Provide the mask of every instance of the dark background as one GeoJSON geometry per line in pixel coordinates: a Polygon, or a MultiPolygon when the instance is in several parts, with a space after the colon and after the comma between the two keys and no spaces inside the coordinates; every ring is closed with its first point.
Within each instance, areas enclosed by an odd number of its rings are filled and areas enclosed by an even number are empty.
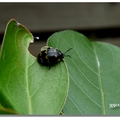
{"type": "Polygon", "coordinates": [[[20,23],[27,27],[32,33],[35,37],[39,35],[40,39],[35,41],[33,44],[30,44],[30,51],[33,55],[37,56],[41,47],[46,44],[46,42],[47,38],[55,32],[68,29],[75,30],[82,33],[88,37],[92,40],[94,40],[111,43],[115,45],[120,46],[120,3],[0,3],[0,44],[2,43],[3,37],[4,32],[6,25],[10,19],[14,18],[15,19],[20,23]]]}

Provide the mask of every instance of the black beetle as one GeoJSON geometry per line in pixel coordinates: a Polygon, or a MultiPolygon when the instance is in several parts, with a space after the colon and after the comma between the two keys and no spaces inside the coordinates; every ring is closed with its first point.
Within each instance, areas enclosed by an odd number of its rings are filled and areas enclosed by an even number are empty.
{"type": "Polygon", "coordinates": [[[56,48],[55,48],[48,46],[43,46],[41,49],[40,53],[38,54],[38,58],[37,58],[39,63],[42,65],[51,67],[52,66],[56,64],[61,61],[63,61],[64,56],[72,57],[69,55],[65,55],[68,51],[72,49],[73,48],[68,49],[65,53],[63,53],[59,50],[56,48]]]}

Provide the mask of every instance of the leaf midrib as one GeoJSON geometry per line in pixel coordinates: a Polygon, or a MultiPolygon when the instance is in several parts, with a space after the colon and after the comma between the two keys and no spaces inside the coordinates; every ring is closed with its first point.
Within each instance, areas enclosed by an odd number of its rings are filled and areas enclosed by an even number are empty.
{"type": "Polygon", "coordinates": [[[101,97],[102,101],[101,105],[102,107],[102,111],[104,115],[106,114],[105,105],[105,98],[104,94],[102,81],[100,71],[100,62],[98,58],[94,44],[92,42],[93,47],[96,60],[97,67],[98,71],[98,78],[100,85],[101,90],[100,88],[101,92],[101,97]]]}
{"type": "Polygon", "coordinates": [[[32,109],[31,98],[29,90],[29,85],[28,72],[28,61],[29,57],[28,59],[28,54],[26,54],[26,72],[25,76],[26,82],[26,89],[28,101],[28,108],[29,114],[32,114],[32,109]]]}

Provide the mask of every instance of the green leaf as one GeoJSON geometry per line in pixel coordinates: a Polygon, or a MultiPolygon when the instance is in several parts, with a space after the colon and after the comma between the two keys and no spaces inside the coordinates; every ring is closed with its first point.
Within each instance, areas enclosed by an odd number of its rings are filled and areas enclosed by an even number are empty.
{"type": "Polygon", "coordinates": [[[70,85],[69,92],[66,103],[63,110],[64,114],[71,115],[79,114],[86,115],[105,115],[116,114],[120,114],[120,50],[118,47],[105,43],[96,42],[92,42],[87,38],[83,35],[77,32],[69,30],[65,30],[67,31],[62,31],[54,34],[49,38],[48,45],[51,46],[56,47],[62,51],[63,52],[70,48],[73,48],[69,53],[72,58],[65,57],[65,60],[67,64],[70,77],[70,85]]]}
{"type": "Polygon", "coordinates": [[[13,114],[11,115],[16,114],[18,114],[16,112],[10,109],[4,108],[0,108],[0,114],[9,114],[7,115],[13,114]]]}
{"type": "Polygon", "coordinates": [[[33,37],[31,33],[22,25],[17,22],[16,20],[12,19],[7,25],[0,55],[0,101],[3,107],[9,108],[16,111],[17,113],[22,114],[43,114],[41,115],[50,114],[59,114],[64,105],[68,92],[69,81],[68,76],[68,72],[66,66],[63,62],[61,62],[55,66],[53,66],[49,71],[49,67],[42,66],[38,63],[36,58],[29,53],[28,48],[30,42],[33,41],[33,37]]]}

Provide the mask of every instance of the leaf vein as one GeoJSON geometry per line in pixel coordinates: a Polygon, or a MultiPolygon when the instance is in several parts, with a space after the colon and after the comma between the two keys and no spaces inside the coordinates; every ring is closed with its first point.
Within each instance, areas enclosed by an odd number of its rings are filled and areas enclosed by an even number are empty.
{"type": "Polygon", "coordinates": [[[84,92],[82,93],[85,93],[88,98],[94,103],[98,106],[101,107],[101,105],[100,105],[92,98],[91,97],[80,85],[80,84],[76,82],[72,76],[70,74],[70,76],[73,80],[76,85],[84,92]]]}
{"type": "Polygon", "coordinates": [[[73,64],[75,64],[75,65],[78,70],[84,77],[89,83],[97,89],[100,90],[97,86],[92,83],[87,77],[78,67],[72,59],[73,64]]]}
{"type": "Polygon", "coordinates": [[[78,107],[79,105],[78,106],[76,102],[75,104],[75,102],[71,97],[69,94],[68,97],[78,110],[83,114],[84,114],[82,110],[78,107]]]}

